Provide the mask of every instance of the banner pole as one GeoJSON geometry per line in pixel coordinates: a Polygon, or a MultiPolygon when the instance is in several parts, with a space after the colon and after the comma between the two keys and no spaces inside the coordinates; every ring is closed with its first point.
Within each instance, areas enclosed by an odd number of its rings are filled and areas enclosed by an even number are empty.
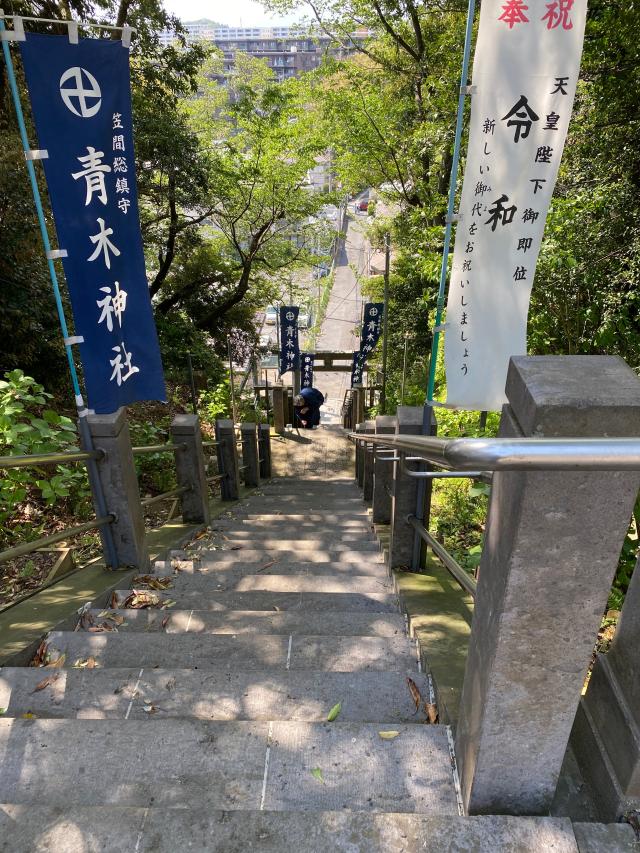
{"type": "Polygon", "coordinates": [[[448,268],[448,262],[454,211],[464,112],[465,100],[468,77],[475,8],[475,0],[469,0],[466,26],[463,58],[460,83],[452,165],[451,170],[444,240],[440,278],[433,335],[427,388],[426,405],[431,405],[433,401],[436,367],[439,346],[440,332],[440,327],[444,305],[448,268]]]}
{"type": "MultiPolygon", "coordinates": [[[[38,219],[41,236],[46,256],[59,321],[62,333],[78,415],[80,437],[84,448],[89,451],[94,449],[91,435],[86,420],[87,411],[81,392],[76,367],[74,361],[59,285],[51,252],[51,247],[33,160],[28,158],[30,148],[8,40],[2,39],[2,46],[9,84],[16,115],[19,131],[38,219]]],[[[108,515],[106,503],[97,472],[95,460],[87,460],[88,475],[96,503],[96,507],[100,518],[108,515]]],[[[106,563],[113,568],[118,568],[118,559],[112,532],[108,524],[99,529],[105,549],[106,563]]],[[[7,31],[4,19],[0,16],[0,33],[7,31]]]]}

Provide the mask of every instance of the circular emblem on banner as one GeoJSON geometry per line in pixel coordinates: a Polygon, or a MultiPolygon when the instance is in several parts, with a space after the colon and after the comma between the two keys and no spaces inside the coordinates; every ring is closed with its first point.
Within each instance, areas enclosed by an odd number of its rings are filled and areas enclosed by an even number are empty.
{"type": "Polygon", "coordinates": [[[60,94],[67,108],[76,115],[83,118],[89,118],[93,116],[99,111],[101,104],[101,92],[99,84],[93,75],[85,69],[80,67],[72,67],[63,73],[60,79],[60,94]]]}

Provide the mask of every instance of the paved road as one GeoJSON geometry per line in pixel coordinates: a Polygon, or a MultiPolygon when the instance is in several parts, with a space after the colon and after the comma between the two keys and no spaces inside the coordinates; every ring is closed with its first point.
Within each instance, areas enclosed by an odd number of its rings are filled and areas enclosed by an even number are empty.
{"type": "MultiPolygon", "coordinates": [[[[362,299],[356,273],[362,275],[366,270],[367,243],[363,232],[366,215],[353,213],[353,205],[350,205],[346,235],[344,243],[337,256],[334,285],[321,331],[316,344],[316,351],[353,351],[357,346],[358,341],[354,333],[354,326],[360,322],[362,299]]],[[[322,423],[337,423],[339,419],[344,393],[349,387],[350,373],[330,373],[318,372],[315,376],[315,384],[325,396],[326,402],[322,410],[322,423]]]]}

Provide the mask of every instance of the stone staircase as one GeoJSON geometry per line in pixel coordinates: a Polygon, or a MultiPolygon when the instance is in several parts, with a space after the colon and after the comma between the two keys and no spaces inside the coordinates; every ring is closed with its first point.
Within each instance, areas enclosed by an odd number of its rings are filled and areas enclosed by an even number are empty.
{"type": "Polygon", "coordinates": [[[50,632],[38,654],[44,666],[0,670],[0,802],[0,851],[64,853],[174,851],[256,851],[310,853],[333,850],[361,853],[372,851],[545,851],[577,853],[576,836],[568,819],[460,816],[452,736],[446,726],[427,724],[424,703],[431,699],[428,679],[419,670],[418,659],[359,494],[351,480],[275,480],[216,521],[212,538],[156,567],[152,576],[114,594],[110,610],[85,609],[75,631],[50,632]],[[412,680],[423,701],[417,712],[407,678],[412,680]],[[342,709],[332,723],[326,717],[338,702],[342,709]]]}

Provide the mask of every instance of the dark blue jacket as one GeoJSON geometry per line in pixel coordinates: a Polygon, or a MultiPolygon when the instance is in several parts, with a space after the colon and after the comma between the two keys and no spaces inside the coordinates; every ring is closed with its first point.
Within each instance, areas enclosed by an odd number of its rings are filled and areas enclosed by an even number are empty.
{"type": "Polygon", "coordinates": [[[312,426],[319,425],[320,421],[320,407],[324,402],[324,397],[318,389],[314,388],[302,388],[300,394],[304,399],[309,411],[305,412],[304,415],[300,415],[300,410],[296,407],[296,416],[301,418],[306,421],[308,426],[312,426]]]}

